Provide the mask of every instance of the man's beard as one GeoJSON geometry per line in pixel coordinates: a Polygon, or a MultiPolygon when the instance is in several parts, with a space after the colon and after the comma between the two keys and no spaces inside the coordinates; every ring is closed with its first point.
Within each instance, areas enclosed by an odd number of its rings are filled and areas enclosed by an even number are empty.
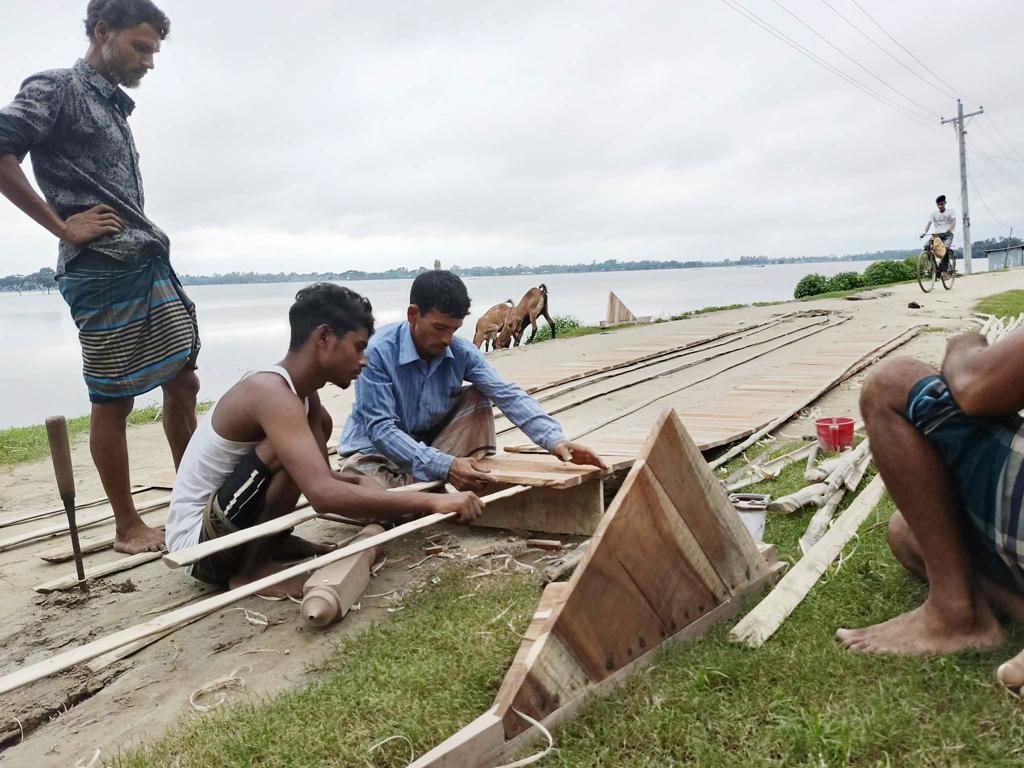
{"type": "Polygon", "coordinates": [[[134,88],[139,86],[145,71],[128,71],[119,48],[111,42],[106,42],[102,48],[102,57],[109,72],[114,75],[120,84],[127,88],[134,88]]]}

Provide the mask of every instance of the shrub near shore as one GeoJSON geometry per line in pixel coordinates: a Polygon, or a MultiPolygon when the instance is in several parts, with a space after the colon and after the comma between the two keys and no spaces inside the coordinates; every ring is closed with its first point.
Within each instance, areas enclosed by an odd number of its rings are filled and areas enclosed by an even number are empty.
{"type": "Polygon", "coordinates": [[[916,279],[916,255],[902,260],[884,260],[875,262],[867,267],[862,274],[850,271],[839,273],[830,277],[817,273],[812,273],[803,277],[798,283],[794,291],[794,298],[799,299],[839,291],[849,291],[864,288],[896,283],[916,279]]]}

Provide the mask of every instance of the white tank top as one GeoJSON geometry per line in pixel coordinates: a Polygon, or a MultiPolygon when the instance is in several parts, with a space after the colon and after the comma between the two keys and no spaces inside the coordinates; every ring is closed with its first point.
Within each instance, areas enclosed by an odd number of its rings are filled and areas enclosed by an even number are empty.
{"type": "MultiPolygon", "coordinates": [[[[212,494],[220,488],[241,460],[252,451],[259,441],[243,442],[228,440],[217,433],[213,426],[214,407],[202,420],[190,440],[178,470],[171,497],[171,501],[165,527],[166,545],[171,552],[197,544],[201,533],[204,510],[212,494]]],[[[246,373],[242,380],[257,373],[274,373],[281,376],[297,396],[294,384],[287,370],[279,366],[270,367],[246,373]]],[[[304,402],[308,414],[310,404],[307,398],[304,402]]]]}

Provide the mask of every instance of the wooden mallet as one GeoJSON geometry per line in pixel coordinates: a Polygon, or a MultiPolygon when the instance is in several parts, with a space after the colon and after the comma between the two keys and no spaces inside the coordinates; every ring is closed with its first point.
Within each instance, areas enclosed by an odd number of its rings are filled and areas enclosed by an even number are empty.
{"type": "Polygon", "coordinates": [[[79,585],[82,592],[89,592],[85,576],[75,515],[75,485],[66,420],[63,416],[52,416],[45,420],[47,434],[58,490],[66,512],[79,585]]]}

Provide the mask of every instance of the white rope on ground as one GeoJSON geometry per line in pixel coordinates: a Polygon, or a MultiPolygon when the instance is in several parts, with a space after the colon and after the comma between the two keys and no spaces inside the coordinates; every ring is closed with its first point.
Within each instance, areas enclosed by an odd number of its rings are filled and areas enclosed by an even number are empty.
{"type": "Polygon", "coordinates": [[[259,612],[253,611],[243,607],[229,609],[228,612],[237,611],[242,611],[246,620],[251,624],[265,628],[270,625],[270,620],[266,615],[259,612]]]}
{"type": "Polygon", "coordinates": [[[552,735],[548,729],[538,721],[513,707],[512,711],[520,717],[528,722],[531,726],[538,728],[548,741],[547,747],[540,752],[513,762],[500,766],[496,768],[521,768],[538,762],[548,755],[554,748],[554,740],[552,735]]]}
{"type": "Polygon", "coordinates": [[[96,748],[91,758],[86,764],[80,761],[76,762],[75,768],[94,768],[97,764],[99,760],[101,752],[101,748],[96,748]]]}
{"type": "Polygon", "coordinates": [[[410,751],[410,757],[408,765],[411,765],[415,760],[415,751],[412,743],[410,739],[404,735],[398,734],[382,740],[373,745],[368,749],[368,753],[372,754],[376,750],[385,744],[395,740],[402,740],[408,744],[410,751]]]}
{"type": "Polygon", "coordinates": [[[245,679],[241,677],[241,673],[252,672],[252,665],[246,665],[235,670],[228,675],[214,680],[193,691],[189,697],[190,706],[197,712],[207,712],[225,703],[227,698],[226,690],[240,690],[246,687],[245,679]],[[211,704],[202,704],[197,702],[198,698],[211,693],[216,693],[216,700],[211,704]]]}
{"type": "Polygon", "coordinates": [[[11,718],[16,722],[19,727],[20,735],[19,743],[24,742],[24,730],[23,725],[17,717],[11,716],[11,718]]]}

